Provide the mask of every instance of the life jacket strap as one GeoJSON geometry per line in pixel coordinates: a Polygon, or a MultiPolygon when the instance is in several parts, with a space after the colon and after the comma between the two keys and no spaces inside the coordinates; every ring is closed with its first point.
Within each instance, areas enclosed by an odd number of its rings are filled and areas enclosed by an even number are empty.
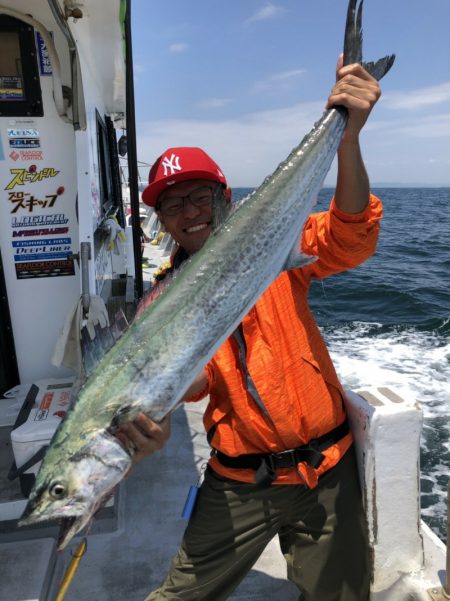
{"type": "Polygon", "coordinates": [[[216,457],[223,466],[235,469],[251,469],[255,470],[255,478],[256,484],[262,487],[268,486],[277,479],[276,470],[284,468],[297,468],[298,463],[304,462],[316,470],[321,465],[325,457],[323,451],[335,444],[347,435],[350,431],[347,419],[337,427],[325,434],[317,438],[310,440],[307,444],[277,453],[245,454],[232,457],[225,454],[220,451],[213,449],[211,455],[216,457]]]}

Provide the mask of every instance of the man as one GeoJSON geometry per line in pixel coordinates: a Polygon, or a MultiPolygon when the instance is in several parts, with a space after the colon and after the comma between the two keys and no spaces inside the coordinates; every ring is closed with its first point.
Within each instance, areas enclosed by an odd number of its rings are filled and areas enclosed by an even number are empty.
{"type": "MultiPolygon", "coordinates": [[[[237,329],[198,376],[182,400],[193,401],[211,395],[203,420],[214,451],[180,549],[161,588],[147,596],[147,600],[217,601],[228,598],[274,535],[278,534],[282,551],[286,558],[289,578],[299,587],[304,601],[367,601],[370,575],[367,540],[351,434],[346,421],[342,388],[306,301],[310,280],[352,268],[370,256],[375,249],[382,203],[369,193],[369,183],[359,148],[359,134],[380,94],[378,83],[359,65],[343,66],[338,62],[337,79],[326,106],[343,105],[349,110],[348,124],[338,152],[338,176],[335,196],[328,212],[312,215],[305,225],[301,241],[303,253],[319,256],[316,263],[281,274],[268,288],[237,329]]],[[[219,185],[227,196],[227,181],[215,162],[200,149],[170,148],[152,166],[142,201],[155,208],[161,221],[179,246],[173,261],[178,264],[201,248],[212,231],[212,194],[219,185]]],[[[122,440],[136,447],[139,460],[161,446],[168,436],[168,422],[158,425],[141,416],[141,423],[129,424],[121,431],[122,440]]]]}

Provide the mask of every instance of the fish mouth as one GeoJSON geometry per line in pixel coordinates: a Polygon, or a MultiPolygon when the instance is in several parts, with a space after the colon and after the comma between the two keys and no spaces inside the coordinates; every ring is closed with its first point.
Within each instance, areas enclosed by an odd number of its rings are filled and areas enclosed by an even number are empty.
{"type": "Polygon", "coordinates": [[[31,506],[27,507],[23,515],[18,522],[19,527],[28,526],[32,526],[46,522],[51,526],[60,525],[57,541],[57,546],[58,550],[64,549],[70,541],[88,522],[93,513],[82,511],[75,512],[72,508],[72,513],[68,515],[66,509],[62,509],[56,514],[49,515],[44,512],[39,514],[35,507],[31,506]]]}
{"type": "Polygon", "coordinates": [[[81,517],[65,517],[60,520],[60,527],[57,539],[57,550],[62,551],[76,534],[82,529],[85,524],[85,520],[81,517]]]}
{"type": "Polygon", "coordinates": [[[90,515],[79,515],[56,518],[49,518],[45,517],[37,518],[32,515],[27,517],[20,519],[18,523],[19,527],[26,526],[32,526],[38,523],[51,522],[59,524],[59,530],[57,538],[57,547],[58,551],[63,550],[71,540],[87,523],[89,521],[90,515]]]}

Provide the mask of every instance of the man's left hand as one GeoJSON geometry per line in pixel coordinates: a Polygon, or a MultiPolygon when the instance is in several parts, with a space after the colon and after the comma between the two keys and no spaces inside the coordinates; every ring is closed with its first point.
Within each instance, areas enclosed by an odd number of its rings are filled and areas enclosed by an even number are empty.
{"type": "Polygon", "coordinates": [[[327,102],[326,108],[328,109],[338,105],[345,106],[348,111],[348,122],[344,137],[346,140],[353,139],[357,139],[360,131],[364,125],[372,109],[381,95],[381,90],[377,80],[370,75],[360,64],[354,64],[342,66],[342,54],[337,62],[336,75],[337,81],[331,92],[327,102]]]}

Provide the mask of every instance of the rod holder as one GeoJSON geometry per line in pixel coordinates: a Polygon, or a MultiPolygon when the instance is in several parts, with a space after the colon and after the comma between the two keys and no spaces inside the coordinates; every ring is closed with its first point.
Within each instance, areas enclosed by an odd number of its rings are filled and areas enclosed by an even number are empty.
{"type": "Polygon", "coordinates": [[[71,258],[77,261],[80,267],[81,277],[81,293],[83,309],[85,315],[89,309],[90,303],[89,274],[89,261],[91,258],[91,246],[90,242],[80,242],[80,252],[75,254],[70,254],[71,258]]]}

